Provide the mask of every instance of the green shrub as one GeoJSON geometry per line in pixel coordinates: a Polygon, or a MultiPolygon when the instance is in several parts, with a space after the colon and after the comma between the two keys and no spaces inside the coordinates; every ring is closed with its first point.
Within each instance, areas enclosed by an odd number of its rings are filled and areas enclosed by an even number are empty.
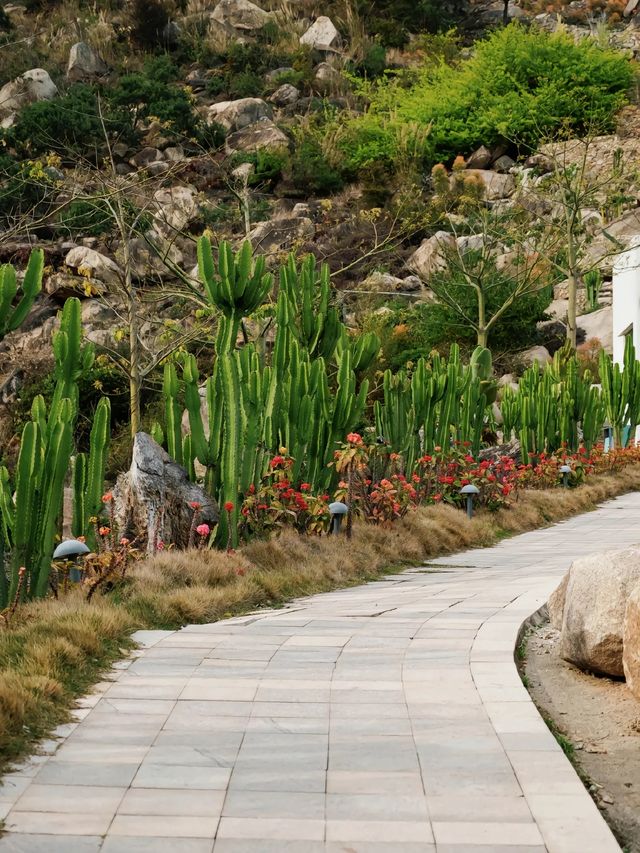
{"type": "Polygon", "coordinates": [[[363,59],[358,70],[365,76],[372,79],[380,77],[386,69],[386,49],[380,44],[373,43],[367,46],[363,59]]]}
{"type": "Polygon", "coordinates": [[[236,99],[251,97],[261,97],[264,91],[265,85],[262,77],[250,71],[245,71],[238,74],[229,75],[227,87],[227,91],[231,98],[236,99]]]}
{"type": "MultiPolygon", "coordinates": [[[[104,146],[104,133],[99,114],[96,94],[90,86],[79,84],[73,86],[63,95],[53,100],[36,102],[23,107],[14,126],[3,133],[1,137],[10,147],[15,147],[21,156],[33,156],[52,151],[66,157],[77,155],[91,156],[104,146]]],[[[125,132],[128,125],[126,115],[120,111],[109,109],[108,104],[103,104],[103,115],[106,129],[111,134],[125,132]]]]}
{"type": "Polygon", "coordinates": [[[473,57],[452,68],[443,61],[426,63],[414,84],[404,89],[403,81],[388,75],[383,82],[367,89],[371,101],[368,113],[347,123],[343,136],[342,147],[351,168],[357,169],[380,160],[396,160],[398,143],[410,123],[430,130],[421,152],[425,167],[468,153],[481,144],[489,146],[508,139],[524,150],[533,148],[541,139],[558,134],[580,134],[594,129],[601,133],[612,130],[616,112],[623,105],[633,74],[629,60],[620,52],[601,48],[587,38],[577,43],[570,36],[560,32],[552,34],[511,25],[479,43],[473,57]]]}
{"type": "Polygon", "coordinates": [[[59,191],[59,184],[54,170],[49,167],[46,160],[25,161],[20,163],[9,156],[0,153],[0,223],[28,214],[35,216],[44,216],[59,191]]]}
{"type": "Polygon", "coordinates": [[[315,195],[328,195],[338,191],[344,186],[344,179],[342,173],[328,162],[324,154],[320,143],[311,136],[300,140],[296,145],[291,161],[292,178],[296,187],[315,195]]]}
{"type": "MultiPolygon", "coordinates": [[[[97,197],[90,199],[79,199],[71,202],[60,213],[58,219],[58,231],[67,232],[71,234],[97,236],[111,232],[114,227],[113,216],[106,201],[97,197]]],[[[141,212],[130,200],[124,199],[123,204],[125,219],[129,226],[133,226],[135,221],[135,229],[137,233],[144,233],[152,226],[152,215],[148,212],[141,212]]]]}
{"type": "Polygon", "coordinates": [[[259,150],[255,152],[244,152],[236,154],[231,158],[231,167],[234,168],[243,163],[253,163],[254,171],[248,182],[250,186],[265,186],[272,187],[280,177],[288,159],[288,155],[284,153],[265,150],[259,150]]]}
{"type": "MultiPolygon", "coordinates": [[[[398,368],[434,349],[444,352],[448,351],[451,342],[456,342],[467,352],[471,352],[477,343],[475,330],[463,322],[459,314],[443,303],[421,304],[409,309],[400,308],[383,320],[386,329],[383,333],[383,351],[389,367],[398,368]]],[[[490,330],[489,345],[494,355],[513,352],[534,344],[537,339],[537,323],[545,318],[545,312],[552,298],[551,289],[547,286],[538,291],[519,296],[490,330]]],[[[459,276],[459,281],[455,282],[456,274],[451,275],[448,291],[467,315],[473,317],[477,312],[475,291],[459,276]]],[[[513,286],[513,282],[506,276],[496,273],[496,284],[487,291],[487,316],[492,316],[504,303],[513,286]]]]}
{"type": "Polygon", "coordinates": [[[107,205],[103,200],[97,199],[90,201],[79,200],[71,202],[59,215],[59,230],[73,234],[83,234],[89,236],[99,236],[112,230],[113,226],[113,220],[107,205]]]}
{"type": "Polygon", "coordinates": [[[124,76],[109,94],[111,103],[121,109],[129,108],[132,115],[141,120],[153,116],[169,124],[171,129],[179,134],[194,135],[200,120],[193,108],[190,96],[183,88],[153,77],[145,73],[137,73],[124,76]]]}

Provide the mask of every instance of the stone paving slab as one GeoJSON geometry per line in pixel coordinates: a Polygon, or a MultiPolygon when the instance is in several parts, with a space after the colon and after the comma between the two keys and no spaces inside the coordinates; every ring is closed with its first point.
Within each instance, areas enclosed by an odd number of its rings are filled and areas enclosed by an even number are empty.
{"type": "Polygon", "coordinates": [[[620,853],[618,844],[522,686],[513,658],[520,625],[543,603],[575,556],[636,543],[640,493],[610,501],[598,510],[548,528],[509,539],[492,548],[467,551],[358,587],[305,598],[287,607],[177,631],[143,631],[135,635],[140,647],[77,705],[72,723],[60,727],[36,755],[6,775],[0,788],[0,814],[8,831],[0,840],[1,853],[375,853],[620,853]]]}

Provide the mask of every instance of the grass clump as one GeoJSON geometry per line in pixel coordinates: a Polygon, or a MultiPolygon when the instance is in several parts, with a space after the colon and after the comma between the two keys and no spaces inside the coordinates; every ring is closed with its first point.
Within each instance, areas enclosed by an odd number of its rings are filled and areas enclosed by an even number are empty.
{"type": "Polygon", "coordinates": [[[8,626],[0,630],[0,763],[6,763],[25,753],[35,741],[68,717],[68,709],[130,645],[130,634],[138,628],[177,628],[188,623],[206,623],[268,606],[276,606],[300,596],[351,586],[426,560],[468,548],[490,546],[510,534],[524,532],[593,508],[601,501],[640,487],[640,465],[633,465],[618,472],[593,476],[577,489],[523,490],[514,505],[493,513],[482,511],[469,520],[462,510],[443,504],[418,507],[388,528],[356,522],[353,538],[301,536],[286,529],[279,537],[253,541],[235,553],[207,550],[162,552],[134,566],[127,580],[103,597],[96,597],[87,605],[79,589],[60,600],[48,599],[19,607],[8,626]]]}

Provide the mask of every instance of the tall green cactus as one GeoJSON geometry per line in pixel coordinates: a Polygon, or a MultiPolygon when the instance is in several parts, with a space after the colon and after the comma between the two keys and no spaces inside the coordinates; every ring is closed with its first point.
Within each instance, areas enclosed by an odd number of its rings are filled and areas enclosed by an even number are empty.
{"type": "Polygon", "coordinates": [[[265,271],[265,259],[260,255],[254,260],[250,243],[246,241],[236,255],[228,242],[224,241],[219,244],[217,270],[214,262],[210,239],[203,235],[198,242],[198,263],[200,277],[209,303],[221,311],[216,347],[218,353],[229,352],[235,348],[236,341],[242,319],[251,314],[263,303],[273,285],[273,277],[265,271]]]}
{"type": "MultiPolygon", "coordinates": [[[[4,549],[9,553],[10,579],[7,585],[3,576],[0,580],[0,608],[13,599],[19,588],[22,598],[35,598],[47,595],[52,554],[61,523],[64,488],[72,466],[74,427],[78,411],[78,378],[93,360],[93,347],[82,343],[79,301],[70,298],[61,313],[60,326],[53,339],[56,384],[48,412],[44,399],[38,395],[32,403],[31,418],[23,429],[14,482],[5,468],[0,468],[0,528],[4,549]],[[19,585],[19,571],[22,566],[26,571],[26,583],[19,585]]],[[[102,399],[97,407],[91,432],[89,455],[77,454],[71,475],[74,496],[72,525],[76,535],[89,534],[87,519],[100,509],[109,436],[110,406],[108,400],[102,399]]]]}
{"type": "Polygon", "coordinates": [[[31,253],[22,285],[18,288],[16,273],[14,267],[8,264],[0,266],[0,341],[8,333],[19,328],[27,317],[36,298],[41,290],[44,265],[44,252],[40,249],[36,249],[31,253]],[[18,303],[14,306],[15,298],[20,293],[18,303]]]}
{"type": "Polygon", "coordinates": [[[50,412],[52,417],[58,403],[64,399],[70,400],[72,407],[72,415],[74,422],[78,411],[78,380],[82,373],[90,369],[95,357],[95,347],[91,342],[83,342],[81,311],[81,302],[74,297],[66,300],[60,315],[60,327],[53,335],[52,343],[55,361],[54,375],[56,379],[56,383],[50,412]]]}
{"type": "Polygon", "coordinates": [[[110,440],[110,424],[111,412],[109,398],[103,397],[99,402],[94,414],[92,427],[90,435],[89,454],[80,453],[75,456],[72,476],[73,506],[72,532],[74,536],[85,536],[90,547],[95,547],[95,529],[88,519],[98,516],[101,510],[106,465],[110,440]]]}
{"type": "Polygon", "coordinates": [[[640,422],[640,362],[636,361],[636,354],[632,338],[629,334],[625,340],[623,365],[613,364],[611,360],[603,351],[600,355],[600,375],[607,419],[613,428],[615,445],[620,447],[624,446],[623,436],[626,427],[628,431],[627,440],[634,435],[636,427],[640,422]]]}
{"type": "Polygon", "coordinates": [[[44,406],[43,398],[36,398],[32,410],[32,418],[23,429],[16,473],[15,497],[12,501],[8,473],[4,470],[0,476],[0,487],[4,493],[0,500],[0,510],[9,533],[11,556],[11,577],[3,606],[14,599],[19,589],[22,599],[43,597],[48,591],[50,565],[62,507],[65,480],[69,467],[73,442],[72,426],[73,410],[70,399],[63,399],[51,413],[45,426],[41,417],[44,406]],[[26,568],[26,583],[20,587],[20,567],[26,568]]]}

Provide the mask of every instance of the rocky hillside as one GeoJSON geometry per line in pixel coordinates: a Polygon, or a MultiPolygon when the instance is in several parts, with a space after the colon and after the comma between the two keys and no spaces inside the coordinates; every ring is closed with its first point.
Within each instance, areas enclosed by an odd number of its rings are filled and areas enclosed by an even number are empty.
{"type": "Polygon", "coordinates": [[[349,326],[376,331],[383,341],[378,370],[448,346],[453,339],[471,349],[481,337],[468,302],[479,265],[492,276],[488,311],[500,314],[486,332],[498,366],[514,374],[531,359],[546,360],[564,340],[568,301],[567,276],[578,276],[578,340],[595,339],[610,347],[609,280],[612,256],[640,227],[636,219],[640,146],[634,92],[640,33],[634,21],[636,3],[598,0],[566,4],[465,3],[341,2],[319,7],[309,0],[255,4],[249,0],[105,0],[96,3],[27,1],[4,5],[0,20],[0,260],[22,268],[34,245],[46,250],[45,291],[24,327],[3,340],[0,363],[3,416],[0,442],[9,445],[34,391],[47,392],[50,336],[59,308],[71,294],[82,297],[85,334],[100,347],[101,356],[84,380],[86,388],[111,394],[116,424],[127,434],[126,345],[132,326],[132,301],[136,301],[136,328],[152,358],[144,387],[149,420],[158,406],[162,357],[182,347],[207,357],[215,323],[203,307],[196,267],[196,237],[205,232],[238,245],[245,238],[272,263],[311,252],[330,265],[336,302],[349,326]],[[566,235],[547,224],[562,221],[567,192],[558,176],[571,173],[578,196],[577,263],[565,261],[566,235]]]}

